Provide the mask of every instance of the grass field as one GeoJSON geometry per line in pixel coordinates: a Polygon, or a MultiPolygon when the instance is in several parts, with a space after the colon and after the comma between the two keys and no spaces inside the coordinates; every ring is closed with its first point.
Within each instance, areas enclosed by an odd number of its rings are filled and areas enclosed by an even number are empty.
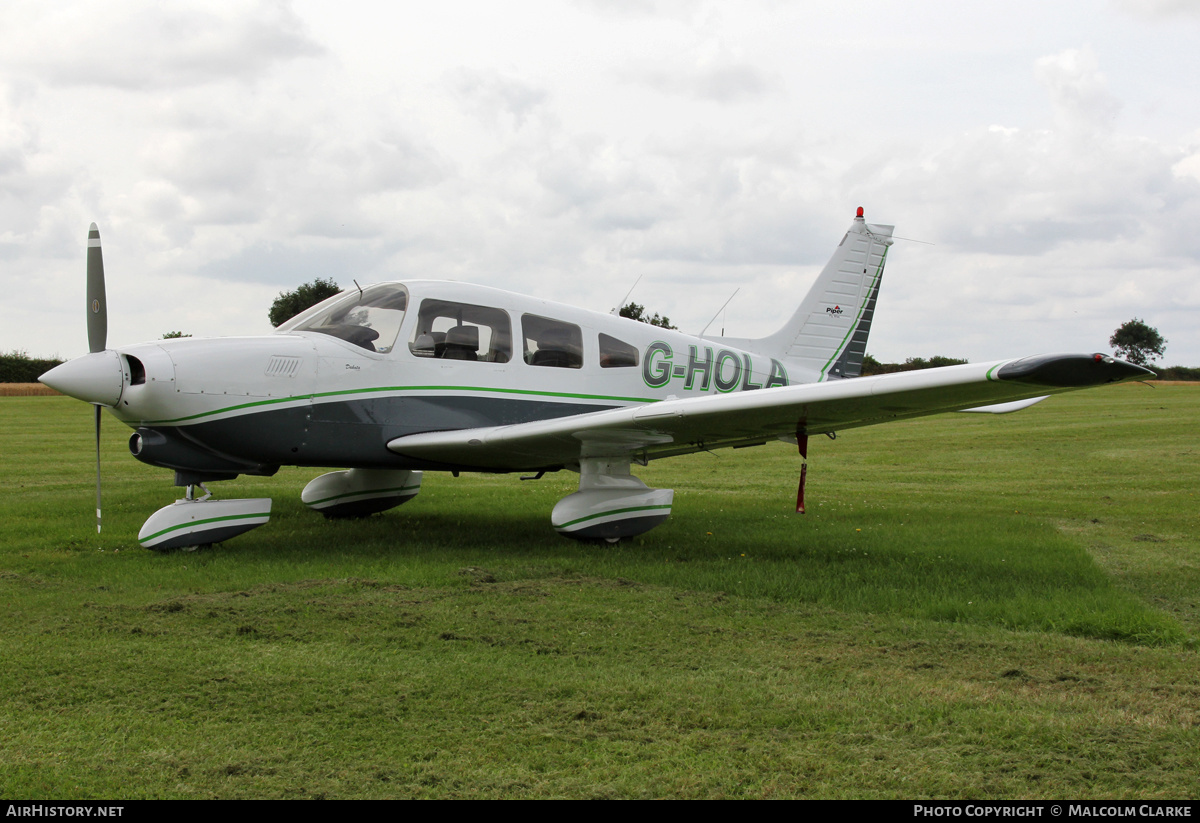
{"type": "Polygon", "coordinates": [[[576,486],[569,472],[522,484],[515,476],[427,475],[421,496],[400,509],[362,521],[328,523],[299,504],[299,490],[318,472],[283,469],[275,478],[244,478],[214,487],[220,496],[273,496],[272,523],[207,552],[160,555],[138,548],[135,535],[145,517],[177,496],[167,472],[143,466],[126,453],[127,428],[104,421],[105,533],[94,535],[90,408],[63,397],[0,397],[0,595],[0,796],[32,798],[257,797],[859,797],[1196,798],[1200,758],[1200,545],[1198,521],[1200,387],[1132,385],[1066,395],[1012,416],[957,415],[852,431],[811,444],[807,516],[791,512],[800,461],[784,444],[662,461],[637,472],[651,485],[677,489],[673,518],[644,537],[614,548],[578,545],[553,534],[548,511],[576,486]]]}

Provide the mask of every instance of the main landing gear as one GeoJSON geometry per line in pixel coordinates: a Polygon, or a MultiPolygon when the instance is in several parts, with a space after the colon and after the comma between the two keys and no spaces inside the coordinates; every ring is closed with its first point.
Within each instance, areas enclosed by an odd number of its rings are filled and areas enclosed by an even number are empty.
{"type": "MultiPolygon", "coordinates": [[[[560,535],[578,540],[616,542],[623,538],[637,536],[665,522],[671,513],[674,492],[670,489],[652,489],[630,473],[630,458],[582,458],[579,467],[579,490],[563,499],[554,507],[550,521],[560,535]]],[[[184,498],[155,512],[144,524],[137,539],[144,548],[164,552],[219,543],[268,523],[272,502],[270,498],[215,500],[199,477],[177,476],[177,484],[186,486],[184,498]]],[[[423,474],[419,471],[351,469],[324,474],[310,482],[301,493],[302,500],[308,507],[331,518],[363,517],[398,506],[418,495],[423,474]]],[[[210,480],[229,477],[206,477],[210,480]]]]}
{"type": "Polygon", "coordinates": [[[396,507],[410,500],[419,493],[422,480],[422,472],[405,470],[383,470],[352,469],[322,474],[306,485],[301,495],[302,503],[332,519],[364,517],[396,507]]]}
{"type": "Polygon", "coordinates": [[[669,517],[673,500],[673,489],[649,489],[644,482],[630,474],[631,459],[627,458],[583,458],[580,462],[579,491],[563,499],[554,507],[551,518],[553,527],[562,536],[580,540],[604,540],[613,544],[622,538],[639,535],[661,524],[669,517]]]}

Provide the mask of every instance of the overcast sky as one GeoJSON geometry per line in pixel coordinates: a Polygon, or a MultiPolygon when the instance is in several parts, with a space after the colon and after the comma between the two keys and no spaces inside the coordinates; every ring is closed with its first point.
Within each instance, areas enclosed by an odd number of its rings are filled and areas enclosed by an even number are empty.
{"type": "Polygon", "coordinates": [[[741,288],[711,331],[740,337],[768,334],[790,314],[862,205],[869,220],[897,226],[868,351],[884,361],[941,354],[979,361],[1054,351],[1100,351],[1117,325],[1139,316],[1169,339],[1165,364],[1200,365],[1200,4],[1184,0],[1112,2],[685,2],[634,0],[555,2],[6,2],[0,8],[0,350],[69,358],[85,352],[84,259],[88,223],[101,226],[108,282],[110,346],[153,339],[175,329],[199,336],[267,333],[267,310],[276,293],[321,276],[342,284],[425,278],[478,282],[607,312],[642,277],[631,298],[695,333],[741,288]]]}

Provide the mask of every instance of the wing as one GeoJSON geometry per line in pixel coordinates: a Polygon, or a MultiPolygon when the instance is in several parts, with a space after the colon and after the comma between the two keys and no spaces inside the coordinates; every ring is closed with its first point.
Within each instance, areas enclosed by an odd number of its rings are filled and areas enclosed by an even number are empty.
{"type": "Polygon", "coordinates": [[[1048,355],[982,364],[972,364],[727,394],[668,400],[637,406],[510,425],[408,435],[390,441],[387,448],[400,455],[466,469],[501,471],[551,469],[574,463],[583,457],[651,459],[718,448],[754,444],[799,433],[810,435],[953,411],[983,409],[1096,385],[1142,379],[1154,375],[1149,370],[1100,354],[1048,355]]]}

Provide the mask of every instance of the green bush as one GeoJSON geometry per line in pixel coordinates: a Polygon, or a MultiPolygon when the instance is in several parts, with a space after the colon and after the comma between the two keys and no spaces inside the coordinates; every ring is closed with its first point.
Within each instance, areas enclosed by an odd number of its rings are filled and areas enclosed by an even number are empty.
{"type": "Polygon", "coordinates": [[[882,363],[868,353],[864,358],[862,370],[862,376],[866,376],[955,365],[966,364],[968,360],[939,356],[934,356],[928,359],[922,358],[907,358],[904,363],[882,363]]]}
{"type": "Polygon", "coordinates": [[[31,383],[36,382],[38,377],[64,361],[56,359],[33,359],[24,351],[14,350],[0,355],[0,383],[31,383]]]}
{"type": "Polygon", "coordinates": [[[1157,374],[1159,379],[1165,380],[1182,381],[1200,381],[1200,368],[1192,368],[1180,366],[1175,366],[1171,367],[1153,367],[1157,374]]]}

